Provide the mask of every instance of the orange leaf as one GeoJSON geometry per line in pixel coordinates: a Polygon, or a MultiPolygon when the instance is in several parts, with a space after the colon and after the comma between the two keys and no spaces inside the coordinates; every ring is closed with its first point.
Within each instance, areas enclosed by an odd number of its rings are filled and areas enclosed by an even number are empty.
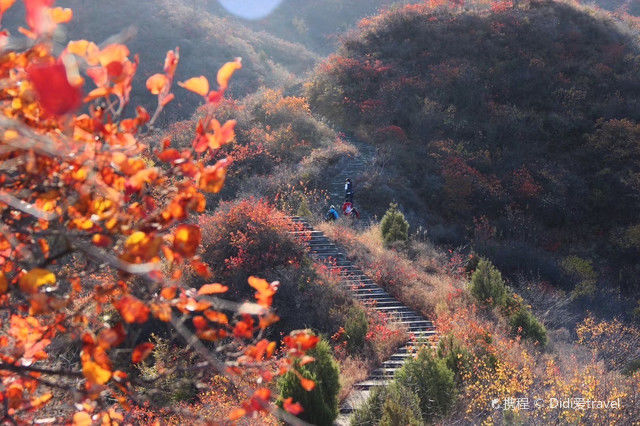
{"type": "Polygon", "coordinates": [[[88,93],[88,95],[84,98],[84,102],[90,102],[98,98],[107,96],[111,93],[109,89],[104,87],[99,87],[88,93]]]}
{"type": "Polygon", "coordinates": [[[129,55],[129,50],[127,46],[122,44],[110,44],[103,49],[98,53],[97,58],[100,64],[104,67],[106,67],[113,63],[113,62],[122,63],[126,61],[129,55]]]}
{"type": "Polygon", "coordinates": [[[212,275],[211,271],[208,265],[207,264],[196,259],[191,260],[191,265],[199,276],[206,279],[210,278],[212,275]]]}
{"type": "Polygon", "coordinates": [[[292,402],[292,397],[290,397],[283,400],[283,406],[284,410],[296,416],[302,412],[303,410],[302,406],[299,402],[293,403],[292,402]]]}
{"type": "Polygon", "coordinates": [[[198,315],[193,318],[192,321],[194,325],[197,330],[201,331],[207,328],[208,326],[207,320],[202,316],[198,315]]]}
{"type": "Polygon", "coordinates": [[[237,408],[233,410],[232,410],[228,417],[230,421],[234,421],[239,419],[245,416],[246,414],[246,410],[241,408],[237,408]]]}
{"type": "Polygon", "coordinates": [[[95,362],[86,359],[83,363],[83,368],[82,370],[84,375],[89,382],[96,384],[104,384],[108,382],[111,377],[111,371],[104,368],[95,362]]]}
{"type": "Polygon", "coordinates": [[[54,274],[46,269],[38,268],[34,268],[34,269],[25,274],[20,277],[19,281],[19,285],[21,290],[26,293],[36,293],[41,286],[46,285],[53,284],[56,282],[56,278],[54,274]]]}
{"type": "Polygon", "coordinates": [[[228,324],[228,318],[225,314],[220,312],[208,309],[203,312],[205,317],[209,320],[209,321],[214,322],[221,324],[228,324]]]}
{"type": "Polygon", "coordinates": [[[177,290],[177,286],[174,286],[170,287],[166,287],[162,289],[160,294],[163,298],[167,300],[171,300],[175,298],[177,290]]]}
{"type": "Polygon", "coordinates": [[[72,426],[91,426],[92,424],[91,416],[88,413],[84,412],[76,412],[73,416],[73,421],[72,426]]]}
{"type": "Polygon", "coordinates": [[[200,177],[199,184],[199,188],[207,192],[218,193],[222,188],[226,178],[226,174],[229,163],[229,158],[220,160],[213,166],[208,166],[204,168],[200,177]]]}
{"type": "Polygon", "coordinates": [[[206,295],[224,293],[228,291],[228,287],[218,283],[214,283],[210,284],[206,284],[201,287],[198,291],[197,295],[206,295]]]}
{"type": "Polygon", "coordinates": [[[12,6],[15,2],[15,0],[0,0],[0,19],[2,15],[2,14],[12,7],[12,6]]]}
{"type": "Polygon", "coordinates": [[[73,16],[73,11],[68,8],[56,7],[48,10],[51,18],[53,22],[57,24],[66,23],[72,20],[73,16]]]}
{"type": "Polygon", "coordinates": [[[307,379],[303,377],[300,377],[300,383],[303,388],[307,391],[312,391],[315,387],[316,384],[315,383],[313,380],[307,379]]]}
{"type": "Polygon", "coordinates": [[[7,292],[8,288],[8,282],[4,273],[2,272],[0,272],[0,294],[3,294],[7,292]]]}
{"type": "Polygon", "coordinates": [[[194,77],[189,79],[184,82],[179,82],[178,85],[188,90],[198,94],[204,97],[209,93],[209,83],[205,76],[200,76],[198,77],[194,77]]]}
{"type": "Polygon", "coordinates": [[[201,240],[201,232],[199,228],[194,225],[183,224],[178,226],[174,232],[174,237],[173,250],[186,257],[190,257],[194,256],[201,240]]]}
{"type": "Polygon", "coordinates": [[[152,351],[154,348],[154,343],[146,342],[139,345],[133,350],[131,359],[133,363],[138,363],[145,359],[152,351]]]}
{"type": "Polygon", "coordinates": [[[158,73],[153,75],[147,79],[146,86],[151,93],[155,95],[158,95],[164,92],[169,83],[169,81],[165,74],[158,73]]]}
{"type": "Polygon", "coordinates": [[[163,303],[158,304],[153,302],[151,305],[151,311],[154,317],[162,321],[166,322],[170,321],[172,316],[172,312],[171,308],[169,304],[163,303]]]}
{"type": "Polygon", "coordinates": [[[242,68],[242,62],[241,58],[237,58],[232,62],[228,62],[223,65],[219,70],[217,74],[217,81],[219,85],[222,89],[227,89],[229,81],[231,77],[235,71],[242,68]]]}
{"type": "Polygon", "coordinates": [[[147,321],[149,313],[149,308],[134,296],[126,295],[114,304],[123,318],[128,323],[143,323],[147,321]]]}
{"type": "Polygon", "coordinates": [[[39,407],[47,402],[52,399],[53,395],[51,393],[47,393],[42,395],[31,400],[31,406],[35,408],[35,407],[39,407]]]}

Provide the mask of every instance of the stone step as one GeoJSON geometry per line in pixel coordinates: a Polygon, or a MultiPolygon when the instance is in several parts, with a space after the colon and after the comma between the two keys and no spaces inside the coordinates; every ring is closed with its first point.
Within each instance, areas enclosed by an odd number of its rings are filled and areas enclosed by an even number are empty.
{"type": "Polygon", "coordinates": [[[385,379],[368,379],[366,380],[358,383],[354,385],[354,389],[359,389],[366,390],[370,389],[374,387],[383,386],[387,385],[390,381],[391,380],[385,379]]]}

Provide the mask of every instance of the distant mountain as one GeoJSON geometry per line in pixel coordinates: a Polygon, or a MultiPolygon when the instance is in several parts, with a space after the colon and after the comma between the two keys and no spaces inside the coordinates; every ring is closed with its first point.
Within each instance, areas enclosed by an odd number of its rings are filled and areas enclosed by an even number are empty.
{"type": "MultiPolygon", "coordinates": [[[[307,48],[325,55],[333,52],[339,43],[341,35],[351,29],[357,27],[357,23],[364,17],[377,14],[383,9],[411,2],[406,0],[285,0],[268,16],[259,20],[245,23],[255,30],[263,30],[280,38],[305,45],[307,48]]],[[[207,7],[218,12],[221,8],[217,2],[208,0],[207,7]]]]}
{"type": "MultiPolygon", "coordinates": [[[[137,28],[137,33],[127,44],[132,52],[140,55],[140,65],[132,96],[132,104],[141,103],[150,109],[155,107],[155,97],[149,95],[145,87],[146,78],[156,72],[161,71],[166,52],[179,46],[181,57],[176,80],[181,81],[193,76],[204,75],[214,82],[217,69],[227,61],[239,56],[243,58],[243,69],[234,76],[229,96],[238,97],[253,92],[263,85],[273,88],[290,86],[298,83],[300,75],[311,69],[317,60],[317,56],[299,44],[282,40],[269,34],[252,30],[235,20],[216,16],[206,11],[203,5],[188,0],[180,1],[161,0],[147,1],[125,0],[60,0],[55,4],[74,9],[74,20],[66,26],[68,40],[86,38],[99,43],[131,27],[137,28]]],[[[163,115],[164,121],[190,117],[200,102],[199,97],[176,86],[176,100],[169,105],[163,115]]],[[[23,24],[24,16],[21,2],[17,2],[2,20],[11,29],[23,24]]]]}
{"type": "Polygon", "coordinates": [[[534,272],[557,284],[580,275],[563,260],[577,258],[594,266],[599,288],[620,288],[625,292],[640,291],[640,216],[640,51],[635,38],[637,30],[604,12],[559,2],[536,1],[513,8],[507,3],[494,3],[491,11],[469,12],[415,5],[382,14],[372,19],[344,41],[338,53],[319,65],[307,92],[313,108],[344,128],[358,132],[380,146],[384,176],[374,176],[360,194],[382,212],[393,198],[412,211],[413,217],[431,224],[432,238],[457,245],[471,240],[478,250],[492,256],[501,269],[511,273],[534,272]]]}

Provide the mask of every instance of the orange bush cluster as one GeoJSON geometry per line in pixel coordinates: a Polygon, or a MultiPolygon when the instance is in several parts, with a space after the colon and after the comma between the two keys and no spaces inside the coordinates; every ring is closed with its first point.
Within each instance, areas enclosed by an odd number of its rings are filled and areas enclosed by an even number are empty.
{"type": "MultiPolygon", "coordinates": [[[[225,181],[228,159],[209,164],[222,146],[233,141],[235,121],[218,122],[210,107],[220,102],[234,72],[242,67],[240,59],[224,64],[217,73],[218,90],[211,90],[205,76],[195,77],[178,85],[202,96],[210,111],[199,121],[190,149],[173,149],[169,138],[151,148],[153,124],[164,107],[175,98],[172,87],[180,50],[168,51],[163,72],[150,76],[145,85],[159,100],[153,115],[139,105],[131,117],[125,118],[138,61],[124,44],[114,43],[101,46],[86,40],[71,41],[59,56],[54,53],[53,32],[57,24],[71,20],[72,10],[53,7],[54,0],[25,0],[27,29],[19,30],[28,41],[4,31],[0,34],[0,109],[0,216],[0,308],[11,315],[2,315],[0,346],[0,400],[6,401],[3,422],[30,423],[36,419],[41,407],[54,399],[63,414],[52,421],[85,424],[100,421],[112,424],[122,422],[121,410],[141,403],[127,364],[116,358],[116,353],[130,353],[130,363],[141,363],[153,351],[153,343],[135,342],[136,329],[153,319],[168,324],[192,346],[203,362],[198,368],[213,369],[233,380],[233,372],[253,373],[263,384],[284,373],[318,340],[303,330],[285,338],[283,356],[275,359],[275,343],[257,337],[278,318],[269,310],[278,285],[255,277],[249,278],[257,303],[238,304],[218,298],[229,288],[214,282],[196,292],[181,281],[183,268],[188,265],[205,280],[211,277],[211,268],[197,256],[202,237],[200,227],[190,222],[206,208],[205,193],[219,193],[225,181]],[[56,339],[82,348],[65,369],[51,356],[56,339]],[[232,370],[208,350],[203,341],[220,344],[219,354],[234,360],[232,370]],[[85,96],[82,91],[85,78],[96,86],[85,96]],[[96,271],[107,271],[98,282],[88,278],[96,271]],[[15,45],[28,45],[23,51],[6,48],[15,45]],[[99,316],[110,311],[110,324],[99,316]],[[61,266],[72,260],[74,267],[61,266]]],[[[270,403],[275,398],[266,387],[244,392],[249,396],[232,415],[236,418],[269,409],[282,418],[288,416],[270,403]]],[[[14,1],[0,2],[0,14],[8,9],[14,1]]],[[[298,406],[290,400],[284,407],[298,413],[298,406]]]]}

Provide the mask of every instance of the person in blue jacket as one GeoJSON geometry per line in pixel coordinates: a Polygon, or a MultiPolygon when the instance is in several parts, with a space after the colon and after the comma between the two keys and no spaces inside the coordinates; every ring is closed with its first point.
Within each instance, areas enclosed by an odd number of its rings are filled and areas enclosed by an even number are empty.
{"type": "Polygon", "coordinates": [[[334,221],[338,219],[339,215],[334,205],[331,205],[329,210],[326,216],[326,219],[330,221],[334,221]]]}

